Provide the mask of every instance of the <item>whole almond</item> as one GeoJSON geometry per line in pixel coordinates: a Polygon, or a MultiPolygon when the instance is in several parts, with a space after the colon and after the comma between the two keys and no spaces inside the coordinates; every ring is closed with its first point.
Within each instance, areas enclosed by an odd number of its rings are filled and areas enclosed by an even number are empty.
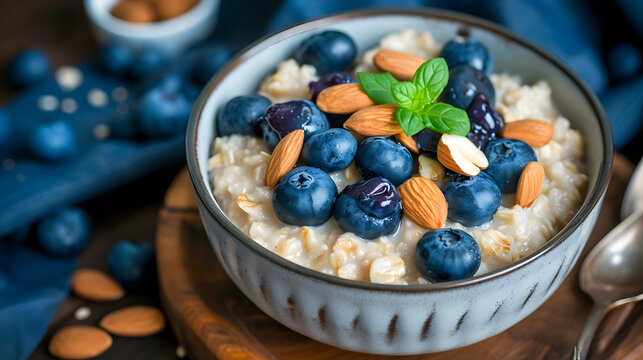
{"type": "Polygon", "coordinates": [[[488,161],[484,153],[480,150],[466,137],[457,135],[443,134],[440,138],[437,148],[437,158],[440,163],[447,168],[460,174],[468,176],[474,176],[479,174],[481,169],[485,169],[488,165],[488,161]]]}
{"type": "Polygon", "coordinates": [[[343,124],[344,128],[355,132],[364,136],[384,136],[395,135],[401,133],[402,129],[397,122],[395,118],[395,113],[398,107],[397,105],[387,104],[382,105],[377,105],[364,108],[356,112],[347,119],[343,124]]]}
{"type": "Polygon", "coordinates": [[[105,352],[112,344],[112,339],[110,335],[103,330],[93,326],[81,325],[63,327],[54,333],[49,343],[48,349],[50,354],[57,358],[66,359],[85,359],[95,357],[105,352]]]}
{"type": "Polygon", "coordinates": [[[155,334],[163,330],[165,326],[165,319],[161,311],[156,308],[148,306],[131,306],[111,312],[104,316],[100,322],[100,326],[104,329],[115,335],[131,337],[141,337],[155,334]]]}
{"type": "Polygon", "coordinates": [[[376,66],[383,71],[391,73],[395,78],[401,81],[410,81],[413,77],[416,71],[426,60],[417,56],[407,53],[384,49],[382,49],[375,54],[373,61],[376,66]]]}
{"type": "Polygon", "coordinates": [[[538,196],[544,180],[544,168],[537,162],[528,162],[524,168],[519,179],[516,194],[516,204],[524,208],[531,206],[538,196]]]}
{"type": "Polygon", "coordinates": [[[402,132],[395,135],[396,139],[411,152],[417,154],[419,154],[419,150],[416,142],[414,138],[405,134],[406,133],[402,132]]]}
{"type": "Polygon", "coordinates": [[[116,3],[112,8],[110,12],[113,16],[126,21],[136,23],[147,23],[154,22],[156,19],[155,9],[152,5],[143,1],[127,0],[123,0],[116,3]]]}
{"type": "Polygon", "coordinates": [[[448,210],[446,200],[441,190],[430,180],[423,177],[412,177],[399,186],[398,190],[402,205],[403,212],[413,221],[420,226],[429,229],[438,229],[444,226],[447,216],[448,210]]]}
{"type": "Polygon", "coordinates": [[[523,141],[533,147],[541,147],[547,144],[552,139],[554,131],[554,126],[551,124],[545,121],[533,119],[526,119],[507,123],[501,133],[502,138],[511,138],[523,141]]]}
{"type": "Polygon", "coordinates": [[[291,170],[293,169],[300,155],[303,145],[305,132],[301,129],[298,129],[291,132],[281,139],[272,153],[268,162],[265,174],[265,184],[271,188],[274,188],[282,177],[291,170]]]}
{"type": "Polygon", "coordinates": [[[71,280],[71,288],[75,294],[82,298],[93,301],[111,301],[121,299],[125,294],[124,289],[115,281],[112,278],[100,271],[93,269],[83,268],[85,269],[77,269],[73,274],[71,280]]]}
{"type": "Polygon", "coordinates": [[[356,83],[349,83],[345,84],[340,84],[329,87],[320,92],[315,103],[319,109],[327,113],[338,114],[349,114],[369,106],[376,105],[363,90],[360,84],[356,83]]]}

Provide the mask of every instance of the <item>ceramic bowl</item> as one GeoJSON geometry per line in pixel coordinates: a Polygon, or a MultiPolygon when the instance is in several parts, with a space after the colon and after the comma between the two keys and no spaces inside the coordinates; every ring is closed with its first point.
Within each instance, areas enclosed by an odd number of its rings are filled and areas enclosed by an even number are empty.
{"type": "Polygon", "coordinates": [[[259,41],[242,52],[211,80],[201,95],[192,113],[187,136],[187,155],[189,170],[197,195],[201,217],[215,253],[227,273],[245,295],[267,314],[291,329],[319,341],[349,350],[378,354],[413,354],[435,352],[461,347],[490,337],[512,326],[536,310],[558,287],[574,266],[596,222],[606,188],[613,155],[611,132],[604,112],[595,95],[569,68],[544,50],[498,26],[476,18],[445,11],[420,11],[390,10],[345,13],[314,20],[286,29],[259,41]],[[462,280],[435,284],[399,286],[367,283],[343,279],[307,269],[284,259],[255,242],[233,225],[222,211],[213,196],[208,173],[208,161],[212,142],[216,135],[216,111],[232,97],[255,92],[264,76],[273,71],[278,63],[288,58],[306,37],[321,30],[338,29],[351,35],[362,52],[377,45],[380,38],[387,34],[407,28],[431,32],[437,41],[444,42],[454,37],[458,30],[465,28],[488,47],[494,57],[495,69],[521,75],[528,84],[542,78],[547,80],[553,89],[555,102],[559,109],[583,135],[586,146],[586,172],[589,178],[587,193],[576,215],[551,241],[530,255],[496,271],[462,280]]]}
{"type": "Polygon", "coordinates": [[[118,0],[85,0],[83,5],[92,26],[92,30],[99,42],[104,45],[112,43],[118,43],[123,44],[135,50],[151,47],[159,48],[170,56],[175,56],[191,45],[206,38],[213,30],[217,20],[217,14],[220,0],[201,0],[191,9],[185,13],[169,20],[144,24],[133,23],[117,18],[110,14],[111,9],[118,0]]]}

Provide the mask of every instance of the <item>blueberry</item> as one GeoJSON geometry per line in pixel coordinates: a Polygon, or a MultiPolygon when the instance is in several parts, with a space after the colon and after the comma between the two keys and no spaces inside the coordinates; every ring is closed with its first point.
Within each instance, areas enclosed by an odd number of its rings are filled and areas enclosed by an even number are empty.
{"type": "Polygon", "coordinates": [[[471,128],[467,136],[479,149],[484,150],[489,141],[496,139],[497,133],[503,130],[504,126],[504,119],[490,104],[484,94],[480,93],[475,96],[467,111],[468,116],[470,120],[471,128]]]}
{"type": "Polygon", "coordinates": [[[447,201],[448,209],[448,219],[452,221],[458,222],[467,227],[477,226],[490,221],[501,203],[501,193],[498,186],[492,177],[482,171],[479,175],[472,177],[462,176],[458,176],[444,187],[443,192],[447,201]]]}
{"type": "Polygon", "coordinates": [[[158,87],[149,90],[143,95],[138,105],[139,129],[142,134],[151,137],[158,137],[169,136],[184,133],[192,107],[192,103],[183,93],[170,91],[162,87],[158,87]]]}
{"type": "Polygon", "coordinates": [[[355,43],[352,38],[343,32],[333,30],[330,30],[315,34],[306,39],[298,48],[295,53],[295,58],[299,64],[309,64],[314,66],[317,70],[318,74],[322,75],[332,72],[340,72],[346,70],[355,60],[357,53],[357,48],[355,43]]]}
{"type": "Polygon", "coordinates": [[[442,134],[433,131],[428,129],[424,129],[419,132],[412,137],[416,142],[419,152],[423,154],[431,156],[435,158],[437,155],[437,148],[440,138],[442,134]]]}
{"type": "Polygon", "coordinates": [[[50,63],[49,56],[43,51],[39,49],[30,49],[24,51],[14,58],[10,66],[9,73],[9,79],[13,86],[22,87],[30,85],[46,77],[50,69],[50,63]]]}
{"type": "Polygon", "coordinates": [[[523,169],[528,162],[537,161],[536,153],[529,145],[522,141],[515,139],[503,139],[492,140],[486,147],[484,152],[489,162],[489,166],[484,171],[494,179],[503,193],[511,193],[516,191],[518,181],[523,169]]]}
{"type": "Polygon", "coordinates": [[[150,246],[146,244],[123,240],[116,243],[109,253],[108,258],[108,265],[110,273],[114,279],[126,287],[130,287],[143,284],[145,280],[149,280],[150,276],[154,272],[153,265],[153,252],[150,246]]]}
{"type": "Polygon", "coordinates": [[[39,124],[34,127],[30,135],[28,145],[30,150],[33,155],[42,160],[53,162],[62,161],[70,158],[77,152],[77,143],[76,134],[73,128],[66,122],[62,120],[56,120],[52,122],[39,124]]]}
{"type": "Polygon", "coordinates": [[[395,232],[401,219],[401,205],[398,194],[393,184],[385,178],[378,177],[359,181],[354,184],[346,186],[337,198],[334,211],[337,224],[345,231],[351,232],[365,239],[373,239],[395,232]]]}
{"type": "Polygon", "coordinates": [[[48,253],[60,256],[74,256],[79,254],[88,244],[90,235],[90,221],[88,216],[82,209],[76,208],[64,208],[46,217],[38,224],[36,229],[38,242],[43,249],[48,253]]]}
{"type": "Polygon", "coordinates": [[[306,141],[302,150],[302,157],[307,164],[311,166],[316,167],[326,172],[332,172],[344,169],[352,162],[357,151],[357,141],[351,133],[343,129],[331,129],[314,134],[306,141]]]}
{"type": "Polygon", "coordinates": [[[270,100],[260,95],[247,95],[236,97],[227,102],[218,115],[217,126],[219,132],[219,136],[234,134],[253,135],[259,133],[259,122],[262,116],[271,104],[270,100]]]}
{"type": "Polygon", "coordinates": [[[316,102],[317,96],[325,89],[332,86],[341,84],[352,83],[356,83],[358,82],[348,75],[341,73],[337,72],[333,72],[324,75],[320,77],[317,81],[310,82],[308,86],[309,86],[311,98],[313,102],[316,102]]]}
{"type": "Polygon", "coordinates": [[[206,84],[214,74],[231,58],[232,53],[229,47],[218,44],[214,44],[200,49],[197,55],[194,63],[191,69],[191,77],[193,81],[202,86],[206,84]]]}
{"type": "Polygon", "coordinates": [[[134,54],[130,48],[121,44],[110,44],[103,48],[100,55],[100,62],[105,71],[114,75],[124,75],[128,73],[134,61],[134,54]]]}
{"type": "Polygon", "coordinates": [[[485,46],[475,39],[471,38],[457,37],[457,38],[446,43],[443,48],[440,56],[444,58],[449,68],[452,68],[459,65],[468,65],[486,74],[490,73],[493,65],[491,56],[485,46]]]}
{"type": "Polygon", "coordinates": [[[434,282],[440,282],[457,280],[467,278],[473,276],[478,269],[481,263],[481,257],[479,245],[470,235],[463,231],[458,229],[443,228],[443,229],[430,230],[425,233],[416,245],[414,256],[414,262],[421,275],[427,279],[434,282]]]}
{"type": "Polygon", "coordinates": [[[366,178],[379,177],[383,177],[389,180],[395,185],[399,185],[411,177],[413,170],[413,158],[409,150],[392,139],[385,137],[369,137],[360,143],[355,159],[356,165],[362,177],[366,178]]]}
{"type": "Polygon", "coordinates": [[[476,95],[480,93],[484,94],[492,105],[495,103],[495,91],[493,85],[485,74],[469,66],[464,65],[460,65],[450,69],[448,82],[440,97],[442,101],[464,110],[468,109],[476,95]]]}
{"type": "Polygon", "coordinates": [[[131,67],[131,75],[136,78],[142,78],[157,73],[167,65],[168,60],[162,50],[154,47],[146,49],[135,58],[131,67]]]}
{"type": "Polygon", "coordinates": [[[313,167],[302,166],[294,169],[287,173],[278,183],[274,190],[272,199],[273,207],[278,218],[285,223],[293,225],[306,225],[311,226],[323,224],[331,217],[334,199],[337,193],[337,188],[335,184],[328,174],[321,170],[313,167]]]}
{"type": "Polygon", "coordinates": [[[306,141],[312,134],[329,129],[329,124],[327,119],[323,112],[317,108],[315,104],[307,100],[294,100],[288,102],[275,104],[271,105],[266,111],[260,122],[260,127],[262,131],[263,137],[269,147],[273,150],[281,138],[296,129],[304,129],[306,141]]]}

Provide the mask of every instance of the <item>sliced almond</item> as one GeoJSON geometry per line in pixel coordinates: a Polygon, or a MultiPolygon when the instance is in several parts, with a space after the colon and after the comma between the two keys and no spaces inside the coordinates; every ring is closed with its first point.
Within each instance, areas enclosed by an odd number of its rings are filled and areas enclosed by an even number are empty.
{"type": "Polygon", "coordinates": [[[265,177],[265,184],[271,188],[274,188],[280,179],[294,167],[300,155],[303,145],[305,132],[301,129],[297,129],[288,134],[283,138],[279,142],[272,153],[266,168],[265,177]]]}
{"type": "Polygon", "coordinates": [[[85,359],[95,357],[105,352],[112,344],[112,339],[110,335],[103,330],[93,326],[81,325],[63,327],[54,333],[49,343],[48,349],[50,354],[56,358],[67,359],[85,359]]]}
{"type": "Polygon", "coordinates": [[[152,335],[157,333],[164,329],[165,325],[165,319],[161,311],[156,308],[148,306],[130,306],[112,312],[104,316],[100,322],[100,326],[104,329],[115,335],[131,337],[140,337],[152,335]]]}
{"type": "Polygon", "coordinates": [[[504,138],[511,138],[523,141],[533,147],[541,147],[547,144],[552,139],[554,131],[554,126],[551,124],[545,121],[533,119],[526,119],[507,123],[500,135],[504,138]]]}
{"type": "Polygon", "coordinates": [[[416,142],[414,138],[406,135],[404,132],[402,132],[395,135],[396,139],[411,152],[417,154],[419,154],[419,150],[416,142]]]}
{"type": "Polygon", "coordinates": [[[373,61],[376,66],[383,71],[391,73],[395,78],[401,81],[410,81],[413,77],[416,71],[426,60],[417,56],[407,53],[390,50],[386,49],[382,49],[374,55],[373,61]]]}
{"type": "Polygon", "coordinates": [[[395,113],[398,107],[397,105],[387,104],[367,107],[356,112],[344,122],[343,127],[364,136],[386,136],[400,134],[402,130],[395,118],[395,113]]]}
{"type": "Polygon", "coordinates": [[[439,162],[447,168],[462,175],[471,176],[478,175],[482,169],[488,168],[488,161],[484,153],[480,150],[466,137],[457,135],[443,134],[440,138],[437,149],[437,157],[439,162]]]}
{"type": "Polygon", "coordinates": [[[398,187],[399,196],[402,202],[402,210],[412,221],[421,226],[428,229],[438,229],[444,226],[447,216],[447,205],[446,200],[441,190],[430,180],[423,177],[412,177],[398,187]]]}
{"type": "Polygon", "coordinates": [[[519,179],[516,194],[516,203],[523,208],[531,206],[538,196],[544,180],[544,168],[537,162],[529,162],[525,166],[519,179]]]}
{"type": "Polygon", "coordinates": [[[121,299],[125,294],[124,289],[115,281],[112,278],[100,271],[93,269],[83,268],[85,269],[79,269],[74,272],[71,279],[71,288],[76,295],[85,299],[93,301],[111,301],[121,299]]]}
{"type": "Polygon", "coordinates": [[[319,109],[327,113],[338,114],[349,114],[369,106],[376,105],[377,103],[370,99],[366,93],[362,89],[361,85],[357,83],[349,83],[345,84],[341,84],[329,87],[325,89],[318,95],[316,104],[319,109]]]}

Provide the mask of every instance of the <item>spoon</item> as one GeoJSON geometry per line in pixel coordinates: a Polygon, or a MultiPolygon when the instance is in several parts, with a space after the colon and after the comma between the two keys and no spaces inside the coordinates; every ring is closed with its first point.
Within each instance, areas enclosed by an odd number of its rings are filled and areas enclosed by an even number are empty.
{"type": "Polygon", "coordinates": [[[626,192],[626,198],[623,203],[622,216],[629,216],[606,235],[591,251],[583,262],[580,271],[580,288],[593,299],[594,305],[574,348],[573,360],[582,360],[586,359],[592,338],[605,313],[617,307],[633,302],[643,300],[643,243],[643,210],[639,204],[643,203],[642,193],[643,185],[643,160],[638,166],[626,192]]]}

